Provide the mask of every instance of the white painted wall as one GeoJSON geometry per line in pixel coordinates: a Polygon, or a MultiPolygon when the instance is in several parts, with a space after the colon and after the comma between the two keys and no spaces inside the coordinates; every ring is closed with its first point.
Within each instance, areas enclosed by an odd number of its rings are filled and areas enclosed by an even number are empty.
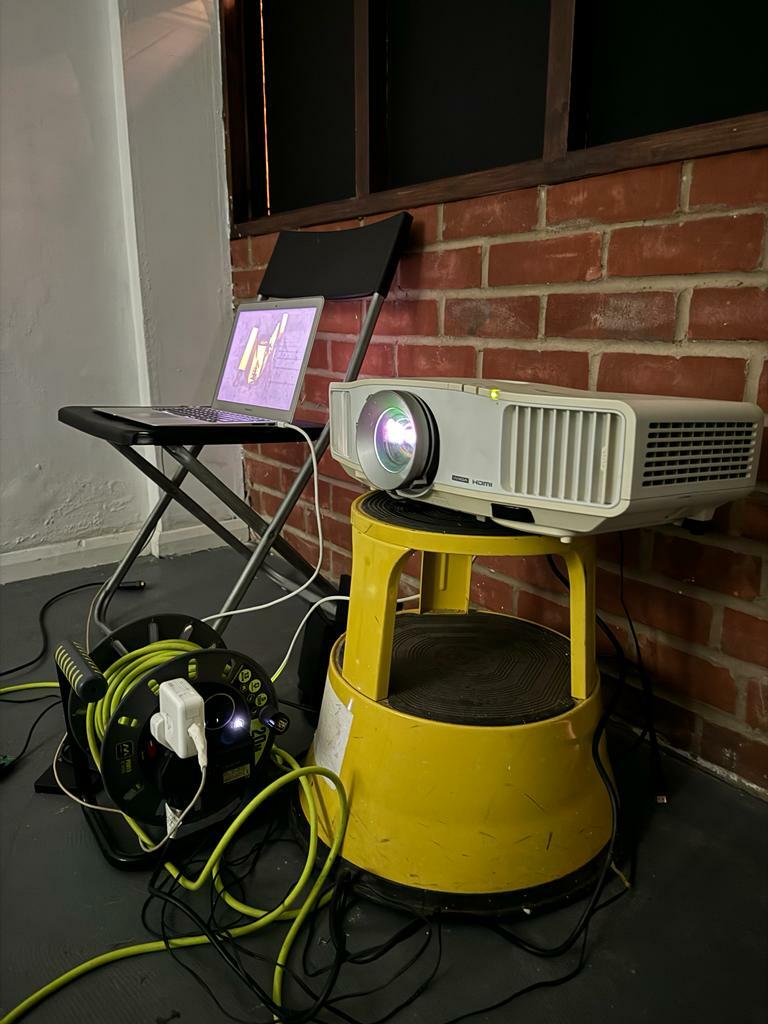
{"type": "MultiPolygon", "coordinates": [[[[0,440],[0,568],[4,579],[113,560],[147,510],[152,491],[135,470],[107,445],[57,424],[56,412],[63,404],[209,400],[231,312],[218,30],[215,0],[1,0],[0,7],[0,440]]],[[[210,538],[181,511],[165,524],[154,549],[159,552],[206,545],[210,538]]],[[[213,448],[215,468],[236,488],[240,477],[239,452],[213,448]]]]}
{"type": "Polygon", "coordinates": [[[137,397],[137,365],[118,150],[108,4],[95,0],[63,4],[55,0],[4,0],[0,7],[0,376],[0,550],[6,554],[124,531],[141,520],[144,489],[129,466],[107,446],[57,424],[58,406],[137,397]]]}
{"type": "MultiPolygon", "coordinates": [[[[230,268],[222,87],[217,4],[212,0],[120,0],[128,123],[138,243],[140,254],[145,333],[153,402],[210,402],[232,320],[232,293],[230,268]]],[[[227,446],[207,448],[205,462],[229,485],[242,492],[240,451],[227,446]]],[[[172,529],[195,521],[176,504],[166,516],[172,529]]],[[[186,488],[212,510],[221,509],[205,490],[191,483],[186,488]]]]}

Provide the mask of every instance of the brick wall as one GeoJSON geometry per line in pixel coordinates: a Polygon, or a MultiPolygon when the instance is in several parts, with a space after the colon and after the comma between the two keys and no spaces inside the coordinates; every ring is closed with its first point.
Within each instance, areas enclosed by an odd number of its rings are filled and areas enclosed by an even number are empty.
{"type": "MultiPolygon", "coordinates": [[[[768,209],[768,149],[612,174],[576,182],[412,210],[415,219],[410,252],[404,257],[363,368],[367,375],[482,376],[536,381],[581,388],[758,401],[768,413],[768,264],[766,254],[766,213],[768,209]]],[[[643,654],[657,684],[659,730],[672,745],[768,790],[768,446],[765,440],[759,489],[753,497],[718,511],[712,531],[696,538],[674,527],[625,534],[626,599],[638,627],[643,654]]],[[[476,564],[473,586],[474,601],[559,628],[566,627],[566,594],[539,559],[496,560],[476,564]]],[[[363,303],[329,303],[324,313],[303,396],[303,412],[314,419],[327,415],[327,384],[341,376],[363,313],[363,303]]],[[[328,547],[325,569],[335,576],[350,569],[348,508],[359,489],[327,455],[322,462],[321,496],[328,547]]],[[[246,451],[244,472],[253,505],[269,517],[305,453],[297,445],[246,451]]],[[[274,241],[273,235],[232,242],[234,288],[238,299],[255,295],[274,241]]],[[[599,540],[599,606],[626,644],[627,632],[618,597],[617,537],[607,535],[599,540]]],[[[307,499],[291,518],[289,537],[312,560],[316,559],[311,502],[307,499]]]]}

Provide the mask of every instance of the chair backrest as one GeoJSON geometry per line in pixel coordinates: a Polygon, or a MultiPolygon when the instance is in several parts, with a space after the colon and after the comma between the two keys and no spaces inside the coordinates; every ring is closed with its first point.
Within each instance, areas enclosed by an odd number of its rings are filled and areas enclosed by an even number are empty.
{"type": "Polygon", "coordinates": [[[413,217],[407,213],[399,214],[364,227],[333,231],[281,231],[260,285],[260,295],[270,298],[289,298],[318,295],[331,299],[361,298],[375,294],[387,296],[398,262],[407,240],[413,217]]]}

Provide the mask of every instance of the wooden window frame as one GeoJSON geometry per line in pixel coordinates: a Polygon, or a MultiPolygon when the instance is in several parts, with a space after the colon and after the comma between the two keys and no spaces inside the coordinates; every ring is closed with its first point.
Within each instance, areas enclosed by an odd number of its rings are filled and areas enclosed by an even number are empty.
{"type": "Polygon", "coordinates": [[[542,184],[553,184],[614,171],[768,145],[768,111],[572,151],[567,148],[575,0],[550,0],[550,25],[543,158],[377,192],[370,192],[369,0],[354,0],[355,158],[356,195],[351,198],[236,222],[233,214],[233,190],[247,182],[247,118],[242,61],[227,59],[228,54],[243,54],[239,7],[250,0],[220,0],[220,19],[224,76],[224,109],[232,238],[265,234],[284,229],[311,226],[436,203],[471,198],[542,184]]]}

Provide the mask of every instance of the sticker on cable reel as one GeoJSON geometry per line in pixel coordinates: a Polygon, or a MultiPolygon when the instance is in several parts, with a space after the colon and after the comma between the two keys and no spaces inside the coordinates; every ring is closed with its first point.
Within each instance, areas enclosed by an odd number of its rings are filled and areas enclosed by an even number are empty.
{"type": "Polygon", "coordinates": [[[134,744],[133,741],[122,741],[115,744],[115,757],[118,764],[118,770],[120,774],[126,775],[131,774],[133,767],[134,744]]]}
{"type": "MultiPolygon", "coordinates": [[[[319,721],[314,740],[314,760],[317,765],[327,768],[340,776],[354,717],[352,712],[336,694],[327,677],[320,713],[319,721]]],[[[326,785],[333,786],[329,779],[325,779],[326,785]]]]}
{"type": "Polygon", "coordinates": [[[224,784],[230,783],[250,776],[251,772],[249,763],[246,763],[229,769],[223,773],[222,780],[224,784]]]}

